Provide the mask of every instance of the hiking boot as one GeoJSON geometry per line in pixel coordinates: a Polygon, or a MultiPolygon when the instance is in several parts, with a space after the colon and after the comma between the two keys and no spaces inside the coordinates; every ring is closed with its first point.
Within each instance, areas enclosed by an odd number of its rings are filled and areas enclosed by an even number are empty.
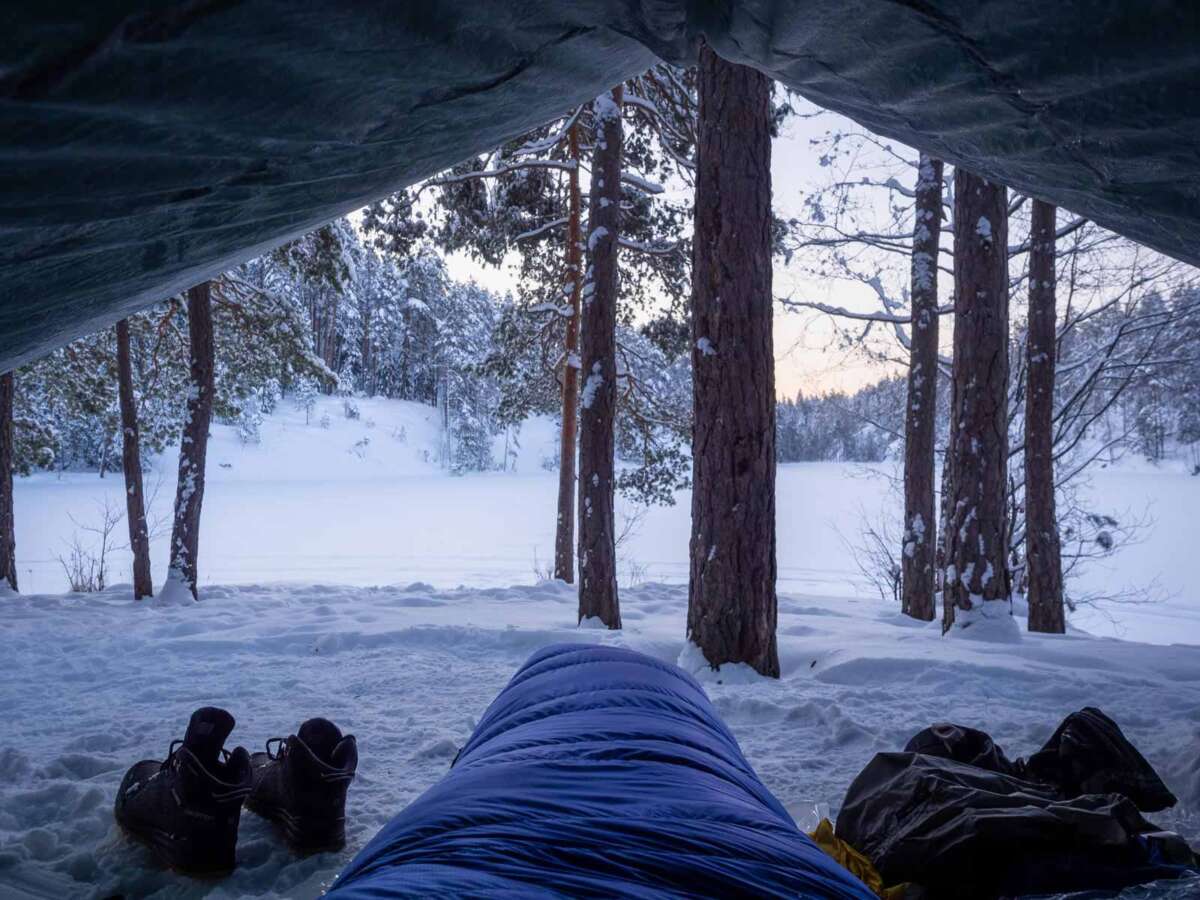
{"type": "Polygon", "coordinates": [[[297,733],[286,738],[274,738],[268,741],[266,752],[254,753],[251,758],[254,788],[247,802],[247,808],[280,826],[293,850],[302,854],[341,849],[345,843],[345,803],[348,787],[356,772],[358,758],[355,737],[351,735],[344,736],[332,722],[322,718],[312,718],[303,723],[297,733]]]}
{"type": "Polygon", "coordinates": [[[166,865],[184,873],[198,875],[219,875],[229,873],[235,866],[235,851],[241,808],[252,787],[250,755],[240,746],[230,753],[223,746],[234,725],[234,717],[221,708],[207,707],[194,711],[183,739],[172,741],[166,761],[142,760],[128,770],[119,788],[114,809],[116,821],[131,836],[147,844],[166,865]]]}

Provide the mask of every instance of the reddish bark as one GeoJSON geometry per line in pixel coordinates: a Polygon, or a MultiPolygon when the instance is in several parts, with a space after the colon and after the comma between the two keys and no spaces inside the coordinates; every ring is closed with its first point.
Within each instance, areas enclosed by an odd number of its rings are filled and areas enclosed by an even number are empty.
{"type": "Polygon", "coordinates": [[[578,124],[572,124],[568,136],[568,156],[575,164],[568,177],[568,216],[566,240],[566,278],[564,293],[569,292],[572,313],[567,322],[562,388],[562,412],[554,577],[567,583],[574,582],[576,469],[577,461],[577,428],[579,381],[579,339],[582,279],[581,200],[579,177],[579,153],[578,124]]]}
{"type": "Polygon", "coordinates": [[[965,610],[990,602],[1010,599],[1007,564],[1008,346],[1007,190],[959,167],[955,175],[954,243],[955,319],[949,486],[950,492],[946,541],[947,566],[943,588],[943,627],[947,629],[954,623],[956,609],[965,610]]]}
{"type": "Polygon", "coordinates": [[[205,282],[187,291],[190,357],[190,382],[186,416],[180,450],[179,469],[172,536],[169,577],[181,580],[198,600],[198,552],[200,517],[204,491],[207,442],[212,413],[214,386],[214,355],[210,284],[205,282]]]}
{"type": "Polygon", "coordinates": [[[755,69],[727,62],[702,45],[698,80],[700,105],[693,261],[692,321],[694,398],[693,479],[688,634],[712,666],[743,662],[765,675],[778,677],[775,518],[775,404],[772,315],[770,80],[755,69]]]}
{"type": "Polygon", "coordinates": [[[1065,629],[1060,539],[1057,528],[1054,483],[1053,419],[1057,341],[1055,248],[1056,206],[1035,199],[1032,208],[1029,272],[1030,288],[1027,345],[1027,388],[1025,404],[1025,501],[1028,578],[1028,629],[1035,632],[1064,633],[1065,629]]]}
{"type": "Polygon", "coordinates": [[[0,374],[0,587],[8,587],[15,592],[18,588],[15,554],[15,526],[13,488],[13,425],[14,377],[12,372],[0,374]]]}
{"type": "Polygon", "coordinates": [[[152,596],[153,591],[150,562],[148,530],[145,513],[138,421],[131,366],[128,320],[122,319],[116,325],[119,397],[122,428],[122,459],[125,482],[126,510],[133,561],[133,582],[135,599],[152,596]]]}
{"type": "Polygon", "coordinates": [[[919,160],[911,266],[912,319],[906,412],[904,485],[905,497],[904,531],[901,559],[902,612],[914,618],[927,621],[933,620],[936,562],[935,475],[936,389],[938,373],[939,330],[937,269],[940,238],[943,162],[921,154],[919,160]]]}
{"type": "Polygon", "coordinates": [[[621,628],[616,567],[614,511],[614,422],[616,406],[616,316],[618,293],[618,244],[620,232],[623,137],[621,114],[623,87],[618,86],[594,103],[596,117],[589,211],[588,274],[583,288],[581,370],[584,378],[580,414],[579,481],[579,620],[596,616],[610,629],[621,628]]]}

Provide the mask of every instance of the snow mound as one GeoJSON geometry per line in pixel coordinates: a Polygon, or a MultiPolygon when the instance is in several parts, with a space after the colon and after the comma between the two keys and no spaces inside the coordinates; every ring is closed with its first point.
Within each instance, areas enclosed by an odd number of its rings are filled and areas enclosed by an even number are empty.
{"type": "Polygon", "coordinates": [[[699,647],[693,641],[687,641],[674,663],[691,675],[702,684],[713,684],[746,685],[764,681],[764,677],[746,663],[730,663],[714,668],[708,661],[699,647]]]}
{"type": "Polygon", "coordinates": [[[1022,628],[1014,614],[1010,603],[1002,601],[984,601],[980,600],[969,610],[955,609],[954,625],[947,633],[948,637],[964,640],[998,643],[1014,643],[1022,641],[1022,628]]]}

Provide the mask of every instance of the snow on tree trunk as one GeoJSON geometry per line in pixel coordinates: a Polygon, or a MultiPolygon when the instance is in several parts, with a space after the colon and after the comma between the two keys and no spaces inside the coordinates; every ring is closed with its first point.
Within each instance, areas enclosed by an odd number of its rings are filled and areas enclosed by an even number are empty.
{"type": "Polygon", "coordinates": [[[130,548],[133,555],[133,579],[135,600],[153,595],[150,561],[148,531],[145,513],[137,409],[134,393],[130,349],[129,325],[127,319],[121,319],[116,326],[119,398],[122,433],[122,459],[125,482],[126,511],[130,540],[130,548]]]}
{"type": "Polygon", "coordinates": [[[1060,540],[1056,520],[1054,480],[1053,419],[1057,344],[1056,325],[1056,274],[1055,270],[1056,206],[1035,199],[1032,206],[1029,270],[1030,285],[1027,346],[1027,388],[1025,408],[1025,497],[1028,585],[1028,630],[1036,632],[1061,633],[1065,631],[1060,540]]]}
{"type": "Polygon", "coordinates": [[[614,424],[616,401],[616,313],[618,289],[618,242],[620,234],[623,135],[621,113],[623,89],[620,85],[595,100],[595,129],[589,213],[588,255],[589,263],[582,293],[582,329],[581,368],[585,381],[581,396],[579,458],[579,621],[595,617],[610,629],[621,628],[616,571],[614,508],[614,424]]]}
{"type": "Polygon", "coordinates": [[[14,377],[12,372],[0,374],[0,589],[6,588],[16,591],[18,586],[15,556],[15,528],[13,488],[14,449],[13,434],[14,377]]]}
{"type": "Polygon", "coordinates": [[[943,162],[920,154],[916,191],[914,231],[911,260],[911,299],[912,319],[905,427],[905,463],[904,474],[905,512],[901,561],[902,611],[911,617],[930,622],[934,617],[936,525],[934,503],[935,452],[939,330],[937,272],[941,224],[943,162]]]}
{"type": "Polygon", "coordinates": [[[575,534],[574,530],[577,450],[577,426],[579,387],[579,339],[582,279],[581,200],[579,177],[579,154],[578,124],[573,124],[568,131],[568,156],[575,164],[568,174],[568,217],[566,237],[566,280],[563,294],[569,294],[571,314],[567,322],[562,388],[562,412],[554,577],[571,584],[574,578],[575,534]]]}
{"type": "Polygon", "coordinates": [[[744,662],[763,674],[778,678],[775,511],[775,399],[772,328],[770,80],[755,69],[727,62],[702,45],[699,63],[700,107],[693,258],[692,355],[694,382],[693,482],[688,635],[711,666],[744,662]]]}
{"type": "Polygon", "coordinates": [[[190,380],[186,414],[180,450],[178,480],[167,587],[173,582],[185,588],[198,600],[198,575],[197,562],[200,518],[204,487],[207,441],[212,412],[214,387],[214,351],[210,284],[206,282],[187,290],[190,357],[190,380]]]}
{"type": "Polygon", "coordinates": [[[950,500],[946,539],[947,564],[943,589],[943,628],[950,629],[957,617],[964,628],[979,617],[992,618],[1009,612],[1009,579],[1006,565],[1008,424],[1007,419],[1008,347],[1007,190],[958,167],[955,173],[954,228],[955,322],[949,465],[950,500]]]}

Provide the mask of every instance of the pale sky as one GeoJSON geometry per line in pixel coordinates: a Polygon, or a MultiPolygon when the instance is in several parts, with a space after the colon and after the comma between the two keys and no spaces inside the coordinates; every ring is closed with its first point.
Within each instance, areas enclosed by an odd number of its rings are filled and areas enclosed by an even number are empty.
{"type": "MultiPolygon", "coordinates": [[[[800,390],[813,394],[836,388],[851,391],[881,378],[889,369],[833,346],[834,331],[826,317],[812,313],[791,313],[775,308],[775,345],[777,394],[790,397],[800,390]]],[[[830,129],[859,129],[852,121],[828,112],[812,119],[791,118],[772,148],[773,191],[775,211],[784,218],[800,214],[804,192],[828,180],[828,172],[818,164],[818,153],[810,145],[810,140],[830,129]]],[[[780,259],[774,266],[774,283],[776,296],[795,296],[867,312],[877,305],[868,288],[837,282],[822,282],[802,277],[795,264],[787,268],[780,259]]],[[[473,279],[500,294],[515,288],[515,278],[511,270],[484,266],[459,253],[447,257],[448,270],[455,279],[473,279]]]]}

